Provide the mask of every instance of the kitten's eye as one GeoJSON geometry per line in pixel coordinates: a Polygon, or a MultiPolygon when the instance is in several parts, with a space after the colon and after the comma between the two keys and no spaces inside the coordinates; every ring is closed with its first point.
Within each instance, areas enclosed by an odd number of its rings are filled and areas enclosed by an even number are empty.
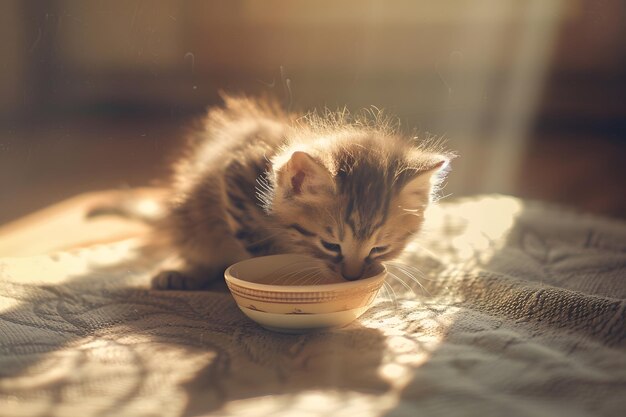
{"type": "Polygon", "coordinates": [[[389,246],[380,246],[376,247],[373,247],[370,252],[370,256],[371,256],[385,252],[388,250],[389,246]]]}
{"type": "Polygon", "coordinates": [[[338,253],[341,253],[341,246],[338,244],[330,243],[323,240],[320,241],[324,248],[330,251],[338,253]]]}

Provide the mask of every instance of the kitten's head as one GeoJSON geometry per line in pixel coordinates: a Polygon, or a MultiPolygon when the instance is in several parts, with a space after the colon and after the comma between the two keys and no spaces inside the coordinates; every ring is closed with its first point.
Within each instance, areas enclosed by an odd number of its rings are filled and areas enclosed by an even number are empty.
{"type": "Polygon", "coordinates": [[[406,141],[393,136],[381,136],[373,132],[350,131],[335,136],[289,147],[274,158],[272,176],[273,194],[267,208],[287,231],[292,240],[293,251],[310,255],[323,261],[328,268],[348,280],[355,280],[367,275],[369,269],[384,261],[397,257],[412,237],[422,227],[424,210],[431,201],[434,190],[442,179],[449,161],[448,156],[413,147],[406,141]]]}

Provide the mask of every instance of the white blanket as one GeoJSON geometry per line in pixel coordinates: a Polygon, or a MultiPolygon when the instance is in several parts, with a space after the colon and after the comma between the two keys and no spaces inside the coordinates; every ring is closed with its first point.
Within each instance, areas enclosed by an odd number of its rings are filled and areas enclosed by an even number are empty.
{"type": "Polygon", "coordinates": [[[422,271],[393,268],[392,291],[381,293],[373,308],[354,324],[330,332],[294,336],[271,333],[250,322],[237,308],[228,291],[167,292],[148,290],[147,281],[158,260],[137,257],[135,240],[36,257],[0,259],[0,416],[134,416],[229,415],[272,416],[314,415],[387,416],[620,416],[626,413],[626,224],[503,197],[485,196],[444,204],[430,213],[429,227],[402,260],[422,271]],[[404,270],[417,277],[423,288],[408,277],[404,270]]]}

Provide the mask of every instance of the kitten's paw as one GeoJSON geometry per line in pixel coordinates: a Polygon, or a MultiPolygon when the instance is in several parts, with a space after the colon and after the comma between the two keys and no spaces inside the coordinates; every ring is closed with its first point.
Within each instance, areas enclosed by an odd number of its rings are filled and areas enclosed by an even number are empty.
{"type": "Polygon", "coordinates": [[[153,277],[152,282],[152,288],[162,290],[197,290],[203,288],[207,281],[200,277],[183,273],[175,270],[163,270],[153,277]]]}

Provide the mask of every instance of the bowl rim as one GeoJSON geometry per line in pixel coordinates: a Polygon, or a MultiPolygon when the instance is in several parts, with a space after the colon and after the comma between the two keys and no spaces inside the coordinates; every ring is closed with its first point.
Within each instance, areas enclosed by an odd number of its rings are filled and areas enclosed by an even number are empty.
{"type": "Polygon", "coordinates": [[[305,255],[295,254],[278,254],[259,257],[250,258],[231,265],[224,271],[224,276],[227,283],[232,283],[241,287],[256,290],[272,292],[316,292],[343,291],[373,284],[380,280],[384,280],[388,272],[386,265],[380,263],[381,271],[375,275],[364,279],[335,283],[315,285],[285,285],[265,284],[253,282],[238,278],[231,274],[231,270],[241,264],[248,262],[253,262],[261,258],[280,257],[306,257],[305,255]]]}

